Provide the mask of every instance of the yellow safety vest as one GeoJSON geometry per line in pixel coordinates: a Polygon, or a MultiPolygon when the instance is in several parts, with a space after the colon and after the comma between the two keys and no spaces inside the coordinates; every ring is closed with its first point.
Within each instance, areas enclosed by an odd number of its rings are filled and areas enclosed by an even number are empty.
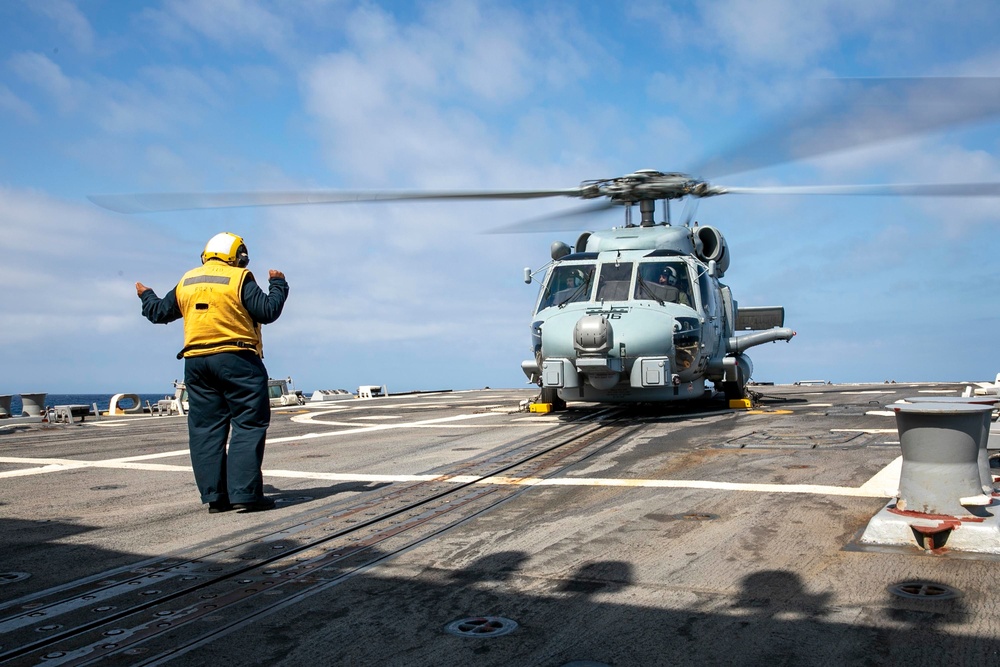
{"type": "Polygon", "coordinates": [[[178,284],[175,290],[176,299],[184,320],[184,347],[177,358],[207,355],[225,351],[253,350],[258,356],[263,356],[259,323],[253,320],[242,303],[241,294],[244,282],[251,273],[246,269],[230,266],[220,261],[210,261],[186,273],[178,284]]]}

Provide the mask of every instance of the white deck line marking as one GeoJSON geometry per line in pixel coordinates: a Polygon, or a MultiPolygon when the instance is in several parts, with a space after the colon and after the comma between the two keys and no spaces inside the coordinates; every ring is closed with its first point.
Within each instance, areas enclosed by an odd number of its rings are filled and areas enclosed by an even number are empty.
{"type": "MultiPolygon", "coordinates": [[[[775,484],[720,482],[701,480],[665,480],[598,478],[524,478],[459,476],[443,479],[433,475],[405,475],[346,473],[331,473],[264,469],[263,474],[269,477],[322,480],[344,482],[379,482],[383,483],[438,480],[449,484],[468,483],[533,486],[596,486],[630,488],[666,488],[801,494],[864,497],[893,497],[899,484],[897,470],[895,486],[891,486],[891,465],[860,487],[848,487],[800,484],[785,485],[775,484]]],[[[190,466],[97,461],[82,462],[77,465],[51,465],[40,468],[0,473],[0,478],[40,474],[87,467],[142,470],[164,472],[190,472],[190,466]]]]}
{"type": "MultiPolygon", "coordinates": [[[[159,464],[135,463],[118,460],[92,461],[76,461],[68,460],[66,461],[49,463],[41,467],[10,471],[0,473],[0,478],[7,478],[18,477],[77,469],[91,468],[126,469],[169,472],[191,471],[191,466],[159,464]]],[[[0,463],[16,463],[35,464],[46,461],[42,459],[18,459],[14,457],[1,457],[0,463]]]]}
{"type": "MultiPolygon", "coordinates": [[[[326,437],[330,437],[362,433],[418,427],[431,425],[438,426],[450,422],[478,418],[491,415],[491,413],[483,413],[479,414],[469,414],[397,424],[382,424],[363,427],[358,427],[354,424],[343,424],[351,428],[342,430],[319,433],[311,433],[298,436],[292,436],[281,438],[268,439],[266,443],[291,442],[326,437]]],[[[313,421],[310,423],[326,423],[313,421]]]]}
{"type": "Polygon", "coordinates": [[[879,495],[885,497],[892,497],[897,495],[899,486],[902,464],[902,456],[899,456],[861,486],[860,489],[875,492],[875,495],[879,495]]]}
{"type": "MultiPolygon", "coordinates": [[[[344,482],[380,482],[384,483],[439,480],[443,483],[469,483],[538,486],[595,486],[637,488],[674,488],[767,493],[786,493],[862,497],[893,497],[897,492],[901,457],[891,463],[859,488],[826,485],[739,483],[698,480],[670,480],[591,478],[528,478],[457,476],[445,479],[437,475],[375,474],[315,472],[267,469],[262,472],[269,477],[322,480],[344,482]]],[[[110,460],[80,462],[68,461],[50,464],[43,467],[0,473],[0,478],[25,476],[87,467],[142,470],[165,472],[190,472],[190,466],[140,463],[110,460]]],[[[11,457],[0,457],[0,462],[13,463],[43,462],[43,459],[15,459],[11,457]]]]}
{"type": "MultiPolygon", "coordinates": [[[[67,464],[58,464],[54,463],[39,467],[12,471],[8,471],[0,473],[0,478],[17,477],[56,472],[78,468],[83,468],[88,466],[84,464],[77,465],[67,464]]],[[[1,462],[10,462],[8,461],[0,461],[1,462]]],[[[23,462],[28,462],[28,459],[23,462]]]]}
{"type": "MultiPolygon", "coordinates": [[[[860,487],[850,487],[796,484],[762,484],[685,480],[618,479],[608,478],[523,478],[458,476],[440,480],[449,483],[480,483],[513,484],[531,486],[607,486],[637,488],[689,488],[728,491],[747,491],[769,493],[801,493],[805,494],[868,497],[892,497],[897,493],[902,457],[898,457],[860,487]]],[[[67,459],[16,457],[0,457],[0,463],[7,463],[40,466],[26,469],[0,472],[0,478],[18,477],[91,467],[96,468],[128,469],[170,472],[191,470],[190,465],[177,465],[142,463],[150,459],[174,457],[189,454],[187,449],[128,457],[95,461],[67,459]]],[[[383,475],[356,473],[332,473],[265,469],[264,474],[274,477],[323,480],[349,482],[381,482],[424,481],[438,479],[433,475],[383,475]]],[[[322,433],[311,433],[293,437],[269,439],[267,443],[288,442],[349,434],[406,428],[442,427],[447,426],[465,428],[487,425],[454,425],[445,423],[476,418],[484,414],[468,414],[409,423],[377,425],[322,433]]],[[[830,429],[834,432],[897,433],[897,429],[830,429]]]]}

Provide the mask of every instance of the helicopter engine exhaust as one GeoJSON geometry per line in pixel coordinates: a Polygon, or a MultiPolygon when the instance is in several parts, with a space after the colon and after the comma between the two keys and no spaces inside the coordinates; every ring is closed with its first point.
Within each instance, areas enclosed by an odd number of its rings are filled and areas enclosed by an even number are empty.
{"type": "Polygon", "coordinates": [[[717,267],[718,275],[722,276],[728,268],[730,263],[730,255],[727,244],[721,232],[716,228],[709,226],[702,226],[697,228],[695,235],[698,256],[706,262],[715,261],[717,267]]]}

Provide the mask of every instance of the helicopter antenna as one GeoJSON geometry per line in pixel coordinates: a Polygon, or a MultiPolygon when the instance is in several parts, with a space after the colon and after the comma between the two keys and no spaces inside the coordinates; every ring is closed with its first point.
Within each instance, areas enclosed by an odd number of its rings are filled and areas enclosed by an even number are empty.
{"type": "Polygon", "coordinates": [[[627,204],[625,207],[625,228],[632,227],[632,211],[631,204],[627,204]]]}
{"type": "Polygon", "coordinates": [[[670,203],[668,199],[661,200],[664,207],[664,219],[663,223],[667,226],[671,226],[671,218],[670,203]]]}

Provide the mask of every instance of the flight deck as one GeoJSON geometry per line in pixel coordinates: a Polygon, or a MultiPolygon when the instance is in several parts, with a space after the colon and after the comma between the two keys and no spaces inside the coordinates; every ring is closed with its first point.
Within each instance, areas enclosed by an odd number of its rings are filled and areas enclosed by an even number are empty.
{"type": "Polygon", "coordinates": [[[901,449],[891,404],[909,396],[958,397],[966,384],[751,386],[758,395],[754,409],[729,409],[724,401],[620,407],[569,403],[569,410],[538,415],[524,410],[530,389],[439,392],[319,402],[273,410],[264,464],[265,492],[278,501],[274,511],[210,513],[199,501],[188,457],[184,416],[135,416],[0,428],[0,665],[495,665],[584,666],[736,664],[799,665],[984,664],[1000,656],[1000,606],[991,584],[998,557],[939,549],[871,547],[859,542],[861,531],[898,491],[901,449]]]}

